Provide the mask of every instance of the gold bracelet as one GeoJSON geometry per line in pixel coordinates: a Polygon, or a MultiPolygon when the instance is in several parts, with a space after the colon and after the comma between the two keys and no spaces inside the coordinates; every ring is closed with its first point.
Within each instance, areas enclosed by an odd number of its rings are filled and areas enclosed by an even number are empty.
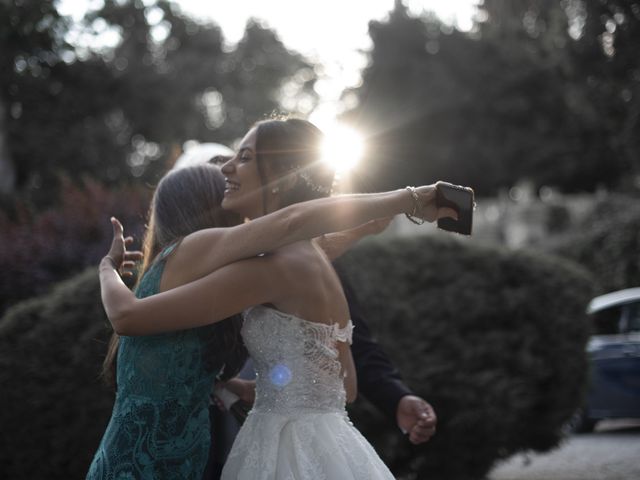
{"type": "Polygon", "coordinates": [[[411,214],[405,212],[405,216],[414,224],[421,225],[425,223],[425,220],[419,217],[416,217],[416,213],[421,209],[419,195],[417,192],[416,188],[411,186],[404,187],[411,195],[414,202],[413,207],[411,214]]]}

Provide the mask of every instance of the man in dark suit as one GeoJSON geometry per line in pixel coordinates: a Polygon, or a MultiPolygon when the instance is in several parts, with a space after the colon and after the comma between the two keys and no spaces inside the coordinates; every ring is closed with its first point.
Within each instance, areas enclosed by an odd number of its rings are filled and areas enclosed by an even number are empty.
{"type": "Polygon", "coordinates": [[[436,414],[430,404],[423,399],[415,395],[403,382],[400,375],[380,346],[373,338],[362,314],[360,305],[350,284],[342,274],[338,271],[349,306],[352,321],[354,325],[352,351],[358,379],[358,393],[362,395],[397,424],[400,429],[408,435],[410,441],[415,444],[425,443],[435,433],[437,420],[436,414]]]}

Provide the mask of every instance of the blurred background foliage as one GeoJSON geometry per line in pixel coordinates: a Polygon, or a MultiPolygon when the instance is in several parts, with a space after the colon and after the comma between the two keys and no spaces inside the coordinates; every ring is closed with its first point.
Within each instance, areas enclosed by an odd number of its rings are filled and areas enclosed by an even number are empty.
{"type": "Polygon", "coordinates": [[[637,199],[621,195],[611,195],[595,202],[592,211],[573,228],[563,229],[561,234],[553,235],[540,245],[543,251],[561,256],[582,265],[594,274],[596,287],[600,294],[640,285],[640,207],[637,199]]]}
{"type": "Polygon", "coordinates": [[[77,185],[63,177],[61,184],[63,193],[56,207],[34,212],[27,209],[21,204],[17,206],[12,217],[0,211],[0,229],[2,233],[0,245],[0,269],[3,273],[0,279],[0,312],[18,301],[46,292],[57,282],[96,263],[96,259],[101,258],[111,242],[112,232],[109,215],[114,215],[128,226],[127,234],[142,238],[144,219],[140,212],[145,212],[150,200],[150,192],[127,185],[109,188],[94,180],[86,178],[77,185]]]}
{"type": "Polygon", "coordinates": [[[155,180],[169,167],[185,141],[192,139],[230,143],[242,134],[252,122],[281,107],[280,91],[286,82],[297,82],[300,98],[307,101],[307,112],[315,103],[313,66],[281,43],[275,32],[255,22],[248,22],[244,37],[231,49],[225,51],[222,32],[217,25],[201,23],[182,14],[175,5],[163,0],[151,2],[107,0],[99,10],[89,12],[80,25],[58,15],[54,2],[34,1],[0,2],[0,100],[5,150],[1,161],[11,164],[15,177],[13,188],[6,187],[3,191],[30,200],[39,208],[57,197],[60,173],[75,179],[88,175],[109,185],[155,180]],[[98,44],[90,39],[115,31],[121,39],[112,47],[98,44]],[[72,47],[65,39],[71,37],[84,39],[80,46],[72,47]]]}
{"type": "MultiPolygon", "coordinates": [[[[396,188],[419,178],[444,178],[474,186],[480,195],[492,194],[523,179],[569,191],[592,191],[599,186],[637,191],[640,172],[640,61],[636,53],[640,38],[640,3],[627,0],[485,0],[477,12],[474,29],[464,33],[444,24],[435,15],[411,16],[400,0],[386,21],[371,21],[369,31],[373,44],[360,86],[344,92],[345,118],[369,136],[367,167],[356,184],[361,190],[396,188]]],[[[47,204],[56,194],[61,171],[75,179],[85,174],[109,184],[154,179],[163,172],[186,140],[213,141],[230,144],[254,121],[287,105],[292,113],[308,114],[319,100],[313,88],[317,76],[313,64],[281,43],[275,32],[251,20],[240,43],[226,48],[221,27],[189,18],[169,1],[106,0],[100,10],[90,12],[79,25],[58,14],[53,1],[0,2],[0,125],[3,168],[15,171],[15,182],[2,190],[47,204]],[[120,39],[112,45],[90,40],[116,31],[120,39]],[[83,38],[85,46],[69,45],[68,38],[83,38]]]]}
{"type": "Polygon", "coordinates": [[[488,195],[527,178],[538,187],[548,185],[566,192],[592,191],[599,186],[637,190],[640,171],[640,60],[636,52],[640,39],[640,3],[627,0],[580,1],[576,0],[484,0],[472,32],[461,32],[445,26],[435,17],[413,18],[399,1],[388,21],[369,24],[373,47],[361,86],[344,93],[356,106],[345,116],[372,135],[366,171],[360,185],[377,189],[413,183],[415,178],[446,178],[460,184],[473,185],[479,195],[488,195]]]}

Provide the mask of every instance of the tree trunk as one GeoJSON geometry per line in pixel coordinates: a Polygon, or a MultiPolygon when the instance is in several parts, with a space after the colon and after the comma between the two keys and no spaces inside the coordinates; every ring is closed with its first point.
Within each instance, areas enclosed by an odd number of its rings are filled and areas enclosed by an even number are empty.
{"type": "Polygon", "coordinates": [[[15,186],[15,170],[9,154],[6,131],[6,117],[7,111],[3,99],[0,97],[0,195],[9,195],[13,193],[15,186]]]}

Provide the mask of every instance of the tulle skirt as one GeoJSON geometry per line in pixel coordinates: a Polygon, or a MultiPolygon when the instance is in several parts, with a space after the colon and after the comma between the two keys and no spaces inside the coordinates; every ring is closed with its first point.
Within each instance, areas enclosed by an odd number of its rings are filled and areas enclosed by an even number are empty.
{"type": "Polygon", "coordinates": [[[346,412],[310,413],[287,415],[252,411],[238,434],[222,473],[222,480],[375,480],[379,479],[394,480],[394,477],[378,456],[373,448],[351,423],[346,412]]]}

